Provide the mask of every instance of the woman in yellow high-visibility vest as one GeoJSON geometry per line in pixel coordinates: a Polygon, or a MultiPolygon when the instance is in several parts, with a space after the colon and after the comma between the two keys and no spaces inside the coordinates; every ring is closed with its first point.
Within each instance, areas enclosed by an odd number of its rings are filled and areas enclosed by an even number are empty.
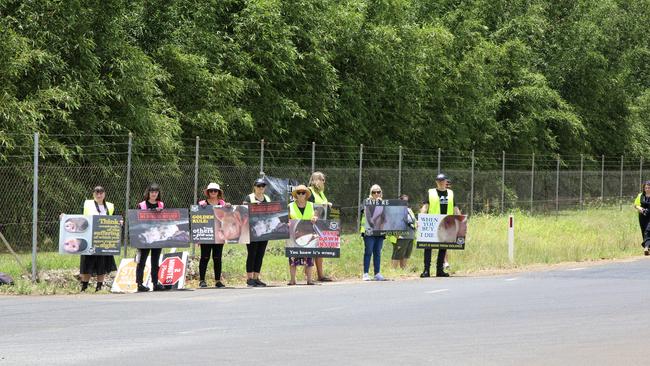
{"type": "MultiPolygon", "coordinates": [[[[314,207],[312,202],[307,202],[311,191],[304,185],[298,185],[292,190],[292,194],[294,201],[289,204],[289,218],[293,220],[309,220],[314,224],[318,218],[314,213],[314,207]]],[[[304,265],[305,267],[305,274],[307,281],[307,285],[312,285],[316,284],[312,280],[312,268],[314,265],[314,260],[310,257],[289,257],[289,266],[291,279],[288,285],[296,285],[296,267],[304,265]]]]}
{"type": "MultiPolygon", "coordinates": [[[[325,189],[325,176],[322,172],[319,171],[312,173],[309,183],[309,189],[311,194],[308,200],[314,204],[325,205],[331,207],[332,203],[328,201],[328,200],[324,193],[325,189]]],[[[315,258],[315,262],[317,273],[317,278],[319,282],[331,282],[332,280],[324,274],[323,259],[322,257],[315,258]]]]}
{"type": "Polygon", "coordinates": [[[650,222],[650,181],[645,181],[643,185],[643,192],[639,194],[636,198],[634,202],[634,206],[638,213],[639,223],[642,235],[642,245],[644,249],[645,256],[650,255],[650,240],[649,235],[647,231],[648,225],[650,222]]]}

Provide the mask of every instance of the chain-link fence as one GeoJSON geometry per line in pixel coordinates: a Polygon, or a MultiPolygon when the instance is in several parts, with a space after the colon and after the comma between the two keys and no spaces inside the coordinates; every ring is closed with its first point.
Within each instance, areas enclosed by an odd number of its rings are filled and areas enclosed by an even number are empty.
{"type": "Polygon", "coordinates": [[[196,152],[164,159],[148,160],[131,151],[143,151],[129,136],[127,151],[111,153],[110,163],[104,166],[64,163],[50,156],[40,163],[32,156],[7,156],[8,160],[0,165],[0,229],[15,251],[30,251],[35,243],[39,251],[58,251],[58,218],[61,213],[78,213],[82,211],[83,200],[91,198],[90,190],[97,185],[105,186],[108,200],[115,203],[118,214],[140,202],[146,185],[156,181],[162,188],[162,198],[168,207],[187,207],[203,196],[202,190],[210,181],[219,182],[224,189],[226,200],[233,203],[241,202],[251,190],[253,181],[262,174],[283,178],[291,178],[307,185],[311,171],[323,171],[327,177],[326,192],[329,199],[341,208],[341,222],[344,232],[357,230],[359,201],[366,197],[371,184],[380,184],[386,198],[395,198],[403,192],[411,197],[410,203],[416,210],[425,198],[427,190],[435,186],[434,177],[440,171],[451,177],[457,203],[465,214],[487,213],[498,214],[517,209],[538,213],[546,213],[604,203],[627,205],[639,191],[644,175],[642,158],[621,157],[551,156],[504,154],[482,154],[471,151],[417,150],[392,146],[388,147],[345,146],[306,144],[299,146],[265,142],[232,143],[248,146],[237,163],[220,163],[213,153],[202,151],[199,138],[191,141],[185,151],[196,152]],[[32,225],[34,191],[38,191],[37,226],[32,225]],[[36,227],[36,244],[31,238],[36,227]]]}

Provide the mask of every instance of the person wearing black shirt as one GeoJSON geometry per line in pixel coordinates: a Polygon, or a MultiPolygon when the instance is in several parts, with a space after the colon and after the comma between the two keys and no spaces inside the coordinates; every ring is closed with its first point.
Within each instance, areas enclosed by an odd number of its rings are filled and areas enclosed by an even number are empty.
{"type": "MultiPolygon", "coordinates": [[[[422,201],[422,206],[419,213],[430,214],[452,214],[459,215],[460,211],[457,207],[453,206],[453,191],[447,188],[447,176],[443,174],[438,174],[436,177],[436,187],[434,197],[438,196],[436,201],[432,202],[430,194],[422,201]],[[438,208],[430,206],[438,203],[438,208]],[[452,207],[448,207],[451,203],[452,207]]],[[[444,264],[446,253],[446,249],[439,249],[438,252],[436,267],[436,277],[449,277],[448,273],[444,272],[444,264]]],[[[424,270],[420,276],[421,278],[430,277],[430,272],[432,253],[432,249],[424,249],[424,270]]],[[[433,189],[429,191],[432,193],[433,189]]]]}
{"type": "Polygon", "coordinates": [[[650,181],[645,181],[643,187],[643,192],[638,195],[635,200],[634,205],[635,208],[638,212],[639,223],[643,239],[642,244],[644,251],[645,256],[650,255],[650,234],[648,231],[648,225],[650,221],[650,181]]]}

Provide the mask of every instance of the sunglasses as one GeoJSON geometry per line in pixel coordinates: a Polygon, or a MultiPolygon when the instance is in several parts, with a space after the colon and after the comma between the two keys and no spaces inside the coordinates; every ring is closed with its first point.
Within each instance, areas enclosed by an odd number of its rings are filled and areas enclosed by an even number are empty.
{"type": "Polygon", "coordinates": [[[370,193],[375,194],[380,194],[383,192],[381,191],[373,191],[370,193]]]}
{"type": "Polygon", "coordinates": [[[301,191],[296,193],[298,195],[306,195],[306,192],[305,191],[301,191]]]}
{"type": "Polygon", "coordinates": [[[215,193],[220,191],[216,189],[215,189],[209,189],[208,192],[211,193],[215,193]]]}
{"type": "Polygon", "coordinates": [[[267,185],[255,185],[255,187],[259,188],[263,188],[267,185]]]}

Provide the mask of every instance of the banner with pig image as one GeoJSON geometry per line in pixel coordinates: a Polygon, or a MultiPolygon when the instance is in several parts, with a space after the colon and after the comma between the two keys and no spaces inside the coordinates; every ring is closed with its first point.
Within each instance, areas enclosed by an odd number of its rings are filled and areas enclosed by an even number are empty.
{"type": "Polygon", "coordinates": [[[161,211],[147,210],[128,210],[129,230],[129,238],[131,247],[138,248],[157,248],[188,247],[190,243],[190,236],[189,215],[187,209],[165,209],[161,211]]]}
{"type": "Polygon", "coordinates": [[[417,237],[417,248],[422,249],[454,249],[463,250],[465,247],[465,240],[467,233],[467,215],[448,215],[418,214],[417,237]]]}

